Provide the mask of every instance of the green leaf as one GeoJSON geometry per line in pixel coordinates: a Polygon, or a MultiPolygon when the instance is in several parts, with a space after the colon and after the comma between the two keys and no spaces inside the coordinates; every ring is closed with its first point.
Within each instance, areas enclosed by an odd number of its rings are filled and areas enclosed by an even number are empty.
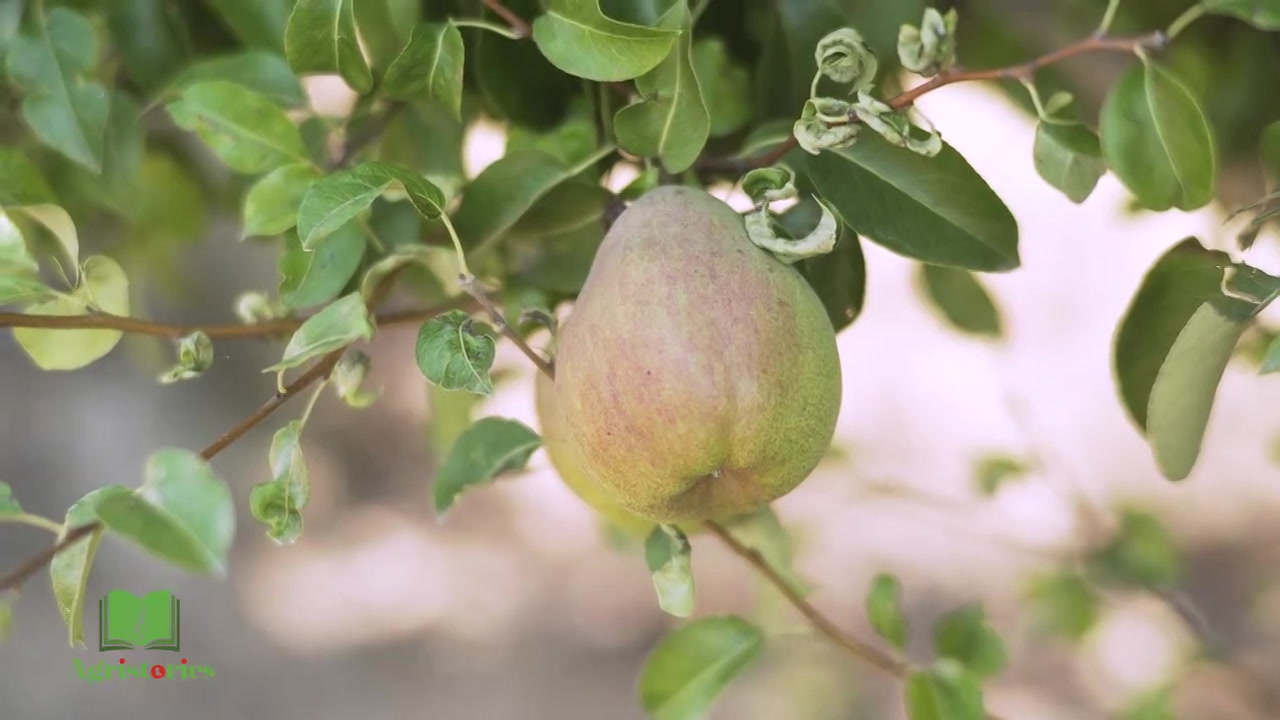
{"type": "Polygon", "coordinates": [[[358,350],[351,350],[345,353],[334,369],[332,379],[335,394],[350,408],[361,409],[372,405],[379,398],[379,392],[362,390],[362,386],[370,368],[371,361],[368,355],[358,350]]]}
{"type": "Polygon", "coordinates": [[[465,181],[462,154],[464,131],[462,124],[450,116],[447,110],[437,105],[417,103],[406,106],[392,116],[378,146],[378,159],[397,164],[421,174],[440,189],[446,198],[452,198],[465,181]],[[430,137],[432,142],[422,142],[422,137],[430,137]]]}
{"type": "Polygon", "coordinates": [[[908,720],[982,720],[986,717],[984,700],[981,687],[976,679],[955,662],[944,660],[927,669],[913,672],[907,679],[904,689],[908,720]]]}
{"type": "Polygon", "coordinates": [[[373,90],[373,79],[358,42],[353,7],[356,0],[297,0],[287,24],[284,35],[285,54],[292,69],[298,74],[337,73],[356,92],[363,94],[373,90]]]}
{"type": "Polygon", "coordinates": [[[1194,238],[1187,238],[1164,254],[1148,272],[1122,320],[1115,339],[1114,364],[1119,391],[1130,416],[1146,435],[1162,473],[1171,480],[1183,480],[1194,466],[1211,412],[1216,389],[1234,348],[1260,304],[1228,295],[1221,292],[1225,270],[1273,289],[1280,289],[1280,281],[1245,265],[1233,265],[1225,253],[1207,250],[1194,238]]]}
{"type": "Polygon", "coordinates": [[[173,73],[187,64],[188,54],[183,35],[185,29],[178,22],[181,18],[165,0],[108,0],[106,17],[116,51],[120,56],[130,77],[146,92],[154,91],[173,73]]]}
{"type": "Polygon", "coordinates": [[[363,0],[353,3],[356,22],[362,42],[370,57],[370,61],[376,70],[385,71],[391,64],[399,52],[409,41],[413,29],[421,19],[422,9],[420,0],[363,0]]]}
{"type": "Polygon", "coordinates": [[[1204,0],[1202,4],[1209,13],[1233,16],[1245,21],[1259,29],[1271,31],[1280,31],[1280,0],[1204,0]]]}
{"type": "Polygon", "coordinates": [[[710,127],[710,116],[691,61],[692,20],[685,0],[678,0],[663,26],[681,28],[681,34],[665,59],[657,67],[634,80],[642,101],[619,109],[614,118],[614,130],[620,146],[636,155],[659,158],[667,172],[680,173],[691,167],[706,144],[710,127]]]}
{"type": "Polygon", "coordinates": [[[147,460],[144,483],[133,493],[113,493],[97,503],[97,513],[109,533],[128,539],[152,555],[188,571],[224,576],[227,557],[235,532],[235,507],[230,488],[215,475],[205,459],[186,449],[168,448],[154,451],[147,460]]]}
{"type": "Polygon", "coordinates": [[[444,199],[441,191],[421,175],[401,167],[378,161],[369,161],[350,169],[321,179],[312,184],[303,198],[298,214],[298,234],[305,249],[313,249],[322,239],[355,218],[391,187],[397,184],[403,188],[409,200],[422,216],[429,220],[439,217],[443,211],[444,199]]]}
{"type": "Polygon", "coordinates": [[[589,272],[597,249],[605,234],[604,213],[612,195],[607,190],[594,183],[571,181],[557,186],[533,206],[508,232],[506,244],[508,262],[513,276],[530,283],[533,287],[555,293],[574,295],[581,289],[589,272]]]}
{"type": "Polygon", "coordinates": [[[40,171],[22,151],[11,147],[0,147],[0,207],[6,207],[49,204],[55,203],[55,196],[40,171]]]}
{"type": "Polygon", "coordinates": [[[693,69],[710,117],[709,136],[715,138],[728,136],[743,128],[751,119],[750,90],[751,77],[747,70],[737,65],[730,59],[724,40],[716,35],[699,39],[692,43],[691,58],[693,69]]]}
{"type": "MultiPolygon", "coordinates": [[[[582,94],[581,80],[561,71],[547,60],[536,44],[525,39],[513,40],[494,33],[482,32],[472,38],[473,77],[486,113],[510,124],[537,130],[545,130],[563,120],[571,99],[582,94]],[[521,68],[519,73],[510,72],[511,68],[521,68]]],[[[543,0],[507,0],[502,4],[522,18],[533,18],[543,11],[543,0]]],[[[487,8],[483,17],[492,22],[506,22],[487,8]]]]}
{"type": "Polygon", "coordinates": [[[450,277],[456,276],[456,257],[452,249],[422,245],[405,245],[397,247],[395,251],[383,257],[367,269],[361,281],[361,293],[367,299],[372,298],[379,284],[392,273],[408,266],[418,265],[429,274],[441,266],[449,267],[450,277]]]}
{"type": "Polygon", "coordinates": [[[530,457],[541,445],[541,439],[534,431],[517,421],[495,417],[487,417],[478,421],[459,436],[437,474],[433,486],[434,503],[437,514],[443,516],[454,504],[459,494],[469,488],[490,482],[505,472],[522,469],[530,457]]]}
{"type": "Polygon", "coordinates": [[[410,40],[388,69],[382,86],[388,96],[405,100],[424,99],[440,104],[449,110],[455,119],[461,119],[461,102],[463,86],[464,48],[461,32],[450,20],[443,23],[422,23],[415,27],[410,40]]]}
{"type": "Polygon", "coordinates": [[[953,328],[961,332],[999,340],[1003,335],[1000,313],[993,300],[975,275],[965,270],[921,263],[918,267],[918,280],[931,304],[953,328]]]}
{"type": "MultiPolygon", "coordinates": [[[[59,553],[51,560],[49,571],[54,601],[69,631],[69,644],[73,647],[78,644],[83,645],[83,612],[88,580],[100,541],[105,531],[103,527],[99,527],[59,553]]],[[[71,530],[98,521],[97,508],[100,502],[112,497],[132,495],[132,490],[121,485],[111,485],[93,490],[74,503],[67,511],[59,541],[65,539],[71,530]]]]}
{"type": "MultiPolygon", "coordinates": [[[[801,260],[796,266],[821,300],[836,333],[851,325],[860,313],[865,300],[866,274],[864,255],[857,235],[846,225],[842,223],[835,248],[829,253],[801,260]]],[[[817,226],[823,208],[812,196],[804,196],[796,206],[775,218],[788,236],[794,239],[803,238],[817,226]]]]}
{"type": "Polygon", "coordinates": [[[310,486],[309,478],[300,443],[303,424],[301,420],[294,420],[278,430],[273,436],[269,452],[269,465],[273,480],[269,482],[255,485],[250,494],[250,510],[255,519],[267,526],[268,536],[280,544],[292,544],[301,536],[304,522],[301,513],[308,503],[310,486]]]}
{"type": "Polygon", "coordinates": [[[898,254],[932,264],[985,272],[1008,271],[1020,266],[1017,223],[1005,205],[957,151],[948,145],[933,159],[890,144],[875,133],[865,133],[854,146],[810,156],[800,151],[794,154],[823,199],[833,207],[847,226],[858,234],[898,254]]]}
{"type": "Polygon", "coordinates": [[[1106,170],[1098,136],[1082,124],[1064,124],[1037,122],[1033,151],[1034,165],[1039,175],[1049,184],[1060,191],[1072,202],[1078,204],[1087,199],[1106,170]]]}
{"type": "Polygon", "coordinates": [[[578,175],[613,151],[606,145],[575,165],[569,166],[544,153],[531,151],[505,156],[490,165],[467,185],[458,208],[453,216],[453,223],[470,257],[490,247],[542,198],[558,185],[578,175]]]}
{"type": "MultiPolygon", "coordinates": [[[[125,316],[129,315],[129,288],[128,279],[118,264],[109,258],[95,255],[86,259],[81,272],[80,283],[73,293],[27,307],[24,312],[33,315],[84,315],[92,308],[114,315],[125,316]]],[[[14,338],[41,370],[76,370],[103,357],[114,348],[122,335],[120,330],[79,330],[14,328],[14,338]]]]}
{"type": "Polygon", "coordinates": [[[206,81],[184,88],[180,98],[167,105],[168,113],[179,126],[195,132],[227,166],[237,172],[248,174],[265,173],[282,165],[307,161],[300,132],[276,103],[266,96],[227,81],[206,81]]]}
{"type": "Polygon", "coordinates": [[[668,55],[679,34],[679,29],[671,27],[650,27],[617,21],[604,15],[597,0],[547,0],[545,13],[533,22],[533,38],[539,49],[552,64],[568,74],[599,82],[622,81],[638,77],[653,69],[668,55]]]}
{"type": "Polygon", "coordinates": [[[1075,640],[1081,639],[1095,626],[1100,614],[1100,599],[1097,593],[1080,574],[1069,572],[1060,572],[1035,579],[1030,588],[1027,597],[1028,606],[1038,630],[1063,636],[1075,640]]]}
{"type": "Polygon", "coordinates": [[[1004,455],[986,455],[980,458],[975,465],[974,477],[975,485],[981,494],[988,497],[992,496],[1004,485],[1022,478],[1030,471],[1030,467],[1020,459],[1004,455]]]}
{"type": "Polygon", "coordinates": [[[12,221],[8,213],[0,209],[0,277],[12,277],[18,280],[29,280],[38,284],[35,277],[39,269],[39,264],[28,248],[24,237],[17,225],[12,221]]]}
{"type": "Polygon", "coordinates": [[[168,384],[198,377],[204,373],[212,364],[214,357],[214,348],[210,338],[204,331],[198,330],[179,339],[178,344],[178,362],[174,367],[159,376],[158,381],[163,384],[168,384]]]}
{"type": "Polygon", "coordinates": [[[1195,99],[1184,85],[1166,70],[1148,60],[1123,74],[1108,93],[1100,114],[1100,138],[1102,152],[1107,164],[1143,207],[1158,211],[1171,209],[1192,210],[1205,206],[1213,199],[1216,179],[1216,150],[1209,126],[1195,99]]]}
{"type": "Polygon", "coordinates": [[[16,274],[12,275],[8,274],[14,268],[0,266],[0,305],[23,303],[38,303],[56,296],[56,291],[35,279],[16,274]]]}
{"type": "Polygon", "coordinates": [[[73,197],[80,194],[106,211],[120,216],[132,222],[136,216],[138,206],[145,204],[147,190],[142,184],[141,172],[146,148],[146,132],[142,118],[143,110],[123,89],[117,88],[111,93],[107,125],[103,145],[102,171],[96,174],[76,170],[62,182],[61,193],[73,197]]]}
{"type": "Polygon", "coordinates": [[[865,600],[865,608],[870,624],[877,634],[900,650],[905,650],[908,637],[908,623],[901,607],[901,587],[897,578],[893,575],[881,573],[873,579],[865,600]]]}
{"type": "Polygon", "coordinates": [[[987,623],[982,606],[972,605],[945,614],[934,627],[934,639],[935,649],[940,657],[954,660],[960,663],[977,679],[985,679],[1000,673],[1007,665],[1007,656],[1003,641],[987,623]]]}
{"type": "Polygon", "coordinates": [[[516,126],[510,127],[507,132],[505,154],[518,154],[528,151],[540,151],[555,158],[566,165],[573,165],[593,154],[600,145],[599,134],[597,130],[598,119],[594,108],[586,96],[578,96],[571,104],[567,115],[562,122],[545,132],[516,126]]]}
{"type": "Polygon", "coordinates": [[[226,81],[256,92],[288,107],[301,107],[307,103],[307,97],[301,83],[284,58],[275,53],[262,50],[248,50],[238,53],[206,59],[188,66],[171,84],[173,90],[179,92],[193,85],[211,81],[226,81]]]}
{"type": "Polygon", "coordinates": [[[11,42],[7,58],[8,77],[23,89],[22,115],[35,136],[44,144],[94,173],[102,171],[103,145],[109,112],[108,91],[100,84],[91,80],[97,65],[99,46],[93,26],[85,17],[69,9],[58,7],[43,13],[39,5],[33,8],[31,26],[11,42]]]}
{"type": "Polygon", "coordinates": [[[8,515],[19,515],[23,513],[22,507],[13,495],[11,486],[4,482],[0,482],[0,517],[8,515]]]}
{"type": "Polygon", "coordinates": [[[306,193],[313,183],[324,176],[311,163],[296,163],[279,167],[257,180],[250,188],[245,197],[242,210],[242,237],[279,235],[296,226],[300,206],[306,193]]]}
{"type": "Polygon", "coordinates": [[[352,292],[331,303],[309,318],[295,331],[285,349],[280,362],[264,370],[264,372],[278,372],[301,365],[310,359],[331,352],[360,340],[371,340],[375,331],[369,311],[359,292],[352,292]]]}
{"type": "Polygon", "coordinates": [[[734,616],[711,616],[692,621],[666,635],[648,655],[639,679],[639,694],[641,707],[656,720],[692,720],[706,716],[723,690],[761,654],[765,638],[761,630],[744,619],[734,616]]]}
{"type": "Polygon", "coordinates": [[[282,53],[284,49],[283,40],[294,0],[205,0],[215,11],[236,37],[251,48],[270,50],[276,53],[282,53]]]}
{"type": "Polygon", "coordinates": [[[490,328],[482,323],[475,323],[467,312],[454,309],[422,324],[417,338],[416,355],[418,366],[429,381],[447,390],[463,390],[488,397],[494,391],[489,372],[495,357],[496,342],[490,333],[490,328]]]}
{"type": "Polygon", "coordinates": [[[446,390],[437,385],[427,384],[428,399],[431,410],[427,433],[430,447],[435,457],[445,457],[457,440],[472,424],[475,407],[482,401],[482,397],[471,393],[463,393],[446,390]]]}
{"type": "Polygon", "coordinates": [[[348,222],[319,243],[318,247],[309,251],[302,248],[296,233],[288,232],[285,237],[285,248],[277,265],[280,277],[279,298],[286,307],[294,309],[306,308],[333,300],[345,288],[358,269],[366,248],[365,230],[358,222],[348,222]]]}
{"type": "Polygon", "coordinates": [[[78,279],[79,249],[78,233],[75,225],[67,211],[57,205],[47,204],[14,206],[9,209],[11,214],[19,214],[24,215],[37,222],[52,234],[57,242],[57,247],[61,252],[61,257],[54,257],[59,267],[70,269],[69,278],[74,281],[78,279]]]}
{"type": "Polygon", "coordinates": [[[688,617],[693,613],[695,602],[695,585],[691,565],[691,546],[686,536],[677,526],[665,525],[655,525],[645,541],[645,557],[658,597],[660,609],[676,617],[688,617]]]}
{"type": "Polygon", "coordinates": [[[1154,589],[1166,588],[1176,583],[1182,574],[1182,563],[1179,552],[1171,535],[1160,519],[1149,513],[1127,508],[1121,515],[1119,532],[1108,544],[1088,559],[1090,568],[1108,582],[1124,586],[1154,589]]]}

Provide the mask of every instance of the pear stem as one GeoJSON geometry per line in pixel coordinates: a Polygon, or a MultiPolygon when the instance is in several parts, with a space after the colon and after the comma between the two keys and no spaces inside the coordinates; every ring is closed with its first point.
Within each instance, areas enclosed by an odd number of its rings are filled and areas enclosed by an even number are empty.
{"type": "MultiPolygon", "coordinates": [[[[906,680],[913,670],[910,664],[897,659],[884,651],[847,633],[800,595],[784,577],[756,550],[744,544],[736,538],[723,526],[713,521],[707,520],[701,523],[734,553],[748,562],[773,586],[821,633],[834,643],[858,658],[901,680],[906,680]]],[[[986,712],[985,720],[1002,720],[999,716],[986,712]]]]}

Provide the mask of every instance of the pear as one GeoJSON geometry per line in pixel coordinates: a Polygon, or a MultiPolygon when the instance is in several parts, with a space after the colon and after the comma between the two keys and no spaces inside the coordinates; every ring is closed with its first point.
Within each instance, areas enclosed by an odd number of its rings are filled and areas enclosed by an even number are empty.
{"type": "Polygon", "coordinates": [[[553,382],[546,374],[538,373],[535,386],[535,408],[543,445],[553,467],[567,487],[604,519],[631,537],[642,539],[656,526],[654,522],[631,513],[619,505],[611,492],[589,476],[583,466],[578,450],[569,438],[556,399],[553,382]]]}
{"type": "Polygon", "coordinates": [[[585,473],[605,488],[622,508],[656,523],[680,524],[705,520],[726,520],[760,509],[796,488],[812,473],[831,444],[841,404],[842,378],[834,331],[820,300],[797,270],[750,242],[742,218],[723,202],[698,188],[664,185],[645,194],[622,213],[601,242],[581,293],[558,335],[554,390],[565,428],[585,473]]]}

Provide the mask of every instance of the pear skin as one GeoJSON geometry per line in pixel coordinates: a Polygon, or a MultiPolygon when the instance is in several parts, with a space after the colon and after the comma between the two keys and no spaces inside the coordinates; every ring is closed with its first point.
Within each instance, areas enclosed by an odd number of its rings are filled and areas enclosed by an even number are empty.
{"type": "Polygon", "coordinates": [[[731,517],[758,510],[799,486],[814,470],[831,444],[841,404],[842,378],[834,331],[820,300],[800,273],[749,241],[741,215],[702,189],[667,185],[648,192],[621,214],[601,243],[584,286],[557,339],[555,394],[568,433],[585,473],[609,491],[620,507],[654,522],[675,524],[731,517]]]}

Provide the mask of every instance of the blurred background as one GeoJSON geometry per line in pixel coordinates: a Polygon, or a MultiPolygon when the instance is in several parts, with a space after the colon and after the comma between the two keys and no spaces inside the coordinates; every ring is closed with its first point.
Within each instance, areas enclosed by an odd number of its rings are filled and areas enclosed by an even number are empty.
{"type": "MultiPolygon", "coordinates": [[[[1023,266],[1012,274],[981,276],[1000,306],[1008,340],[997,344],[959,336],[922,301],[913,263],[864,242],[869,281],[863,314],[838,337],[846,384],[834,451],[809,481],[774,505],[795,539],[796,568],[816,586],[811,600],[844,628],[870,638],[862,602],[872,576],[889,571],[902,580],[916,651],[927,656],[930,622],[954,608],[979,601],[1009,647],[1009,669],[989,684],[988,707],[1006,719],[1065,720],[1123,717],[1253,720],[1280,717],[1280,584],[1280,413],[1280,384],[1237,360],[1224,377],[1199,464],[1186,482],[1165,482],[1117,398],[1111,371],[1111,335],[1145,272],[1164,250],[1188,235],[1236,255],[1230,209],[1260,196],[1261,178],[1250,158],[1259,127],[1280,116],[1274,89],[1277,43],[1233,20],[1213,20],[1176,60],[1202,96],[1222,143],[1223,203],[1196,213],[1133,214],[1128,194],[1111,175],[1078,207],[1037,178],[1030,156],[1034,126],[1022,99],[993,86],[955,85],[924,97],[918,106],[1002,197],[1020,223],[1023,266]],[[1096,604],[1047,587],[1139,525],[1136,541],[1122,550],[1166,570],[1174,580],[1166,590],[1097,586],[1096,604]],[[976,466],[993,455],[1014,458],[1031,469],[987,495],[978,487],[976,466]]],[[[249,488],[270,478],[266,459],[272,431],[303,410],[295,401],[216,458],[214,468],[233,487],[242,516],[226,581],[184,575],[109,537],[102,544],[89,585],[91,600],[110,589],[173,589],[182,602],[183,656],[217,671],[210,681],[87,683],[74,677],[73,658],[98,662],[96,649],[71,649],[43,573],[23,588],[10,641],[0,647],[0,720],[59,720],[70,717],[307,720],[429,718],[640,718],[634,683],[645,655],[676,621],[659,611],[641,551],[618,540],[562,485],[540,450],[523,473],[466,494],[444,522],[431,509],[432,478],[452,422],[414,363],[415,326],[386,327],[367,349],[374,361],[369,386],[384,393],[372,409],[351,411],[326,392],[302,439],[313,486],[304,535],[294,547],[275,546],[246,511],[249,488]]],[[[274,379],[259,370],[278,359],[279,345],[256,340],[219,342],[213,369],[196,381],[160,387],[153,378],[171,362],[165,342],[127,337],[109,357],[78,373],[41,373],[8,337],[0,342],[0,473],[29,511],[57,518],[85,492],[109,483],[137,484],[146,455],[163,446],[201,448],[271,396],[274,379]]],[[[761,661],[734,683],[715,708],[715,718],[901,718],[900,685],[820,641],[745,564],[708,538],[693,538],[699,614],[738,612],[770,625],[773,634],[761,661]]],[[[136,313],[171,323],[228,322],[231,298],[241,290],[274,287],[275,249],[240,241],[236,214],[215,207],[171,256],[130,266],[136,313]]],[[[1105,2],[962,2],[960,20],[987,33],[960,43],[962,61],[975,67],[1030,57],[1088,33],[1105,2]]],[[[497,392],[472,410],[535,424],[533,368],[508,344],[499,345],[497,392]]],[[[1076,92],[1086,118],[1126,57],[1074,61],[1054,78],[1076,92]]],[[[469,129],[464,167],[469,178],[504,152],[503,123],[487,119],[469,129]]],[[[1174,3],[1123,3],[1116,33],[1162,26],[1183,8],[1174,3]]],[[[0,537],[0,567],[6,572],[49,541],[39,530],[5,526],[0,537]]],[[[317,106],[339,115],[351,102],[342,83],[318,77],[307,84],[317,106]]],[[[1250,264],[1280,274],[1273,229],[1248,254],[1250,264]]],[[[169,652],[144,652],[142,662],[173,662],[169,652]]],[[[93,228],[81,228],[86,248],[95,245],[93,228]]]]}

